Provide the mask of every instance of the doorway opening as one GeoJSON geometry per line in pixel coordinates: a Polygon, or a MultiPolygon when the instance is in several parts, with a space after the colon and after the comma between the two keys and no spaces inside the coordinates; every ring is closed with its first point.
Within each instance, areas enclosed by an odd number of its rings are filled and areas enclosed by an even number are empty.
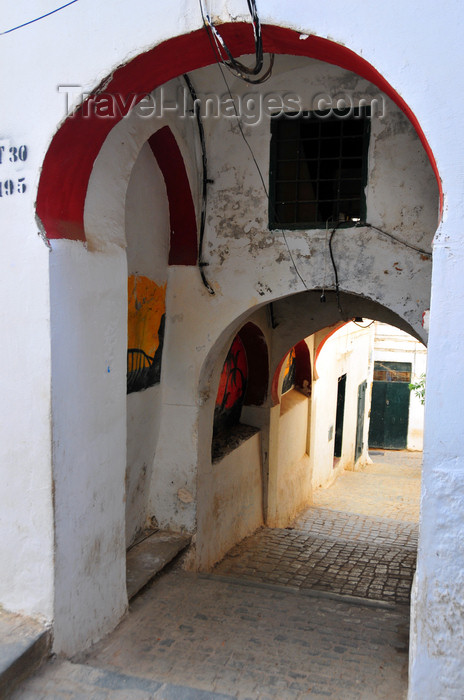
{"type": "Polygon", "coordinates": [[[346,373],[338,378],[337,404],[335,430],[334,453],[334,466],[336,466],[335,460],[339,460],[341,456],[342,452],[343,432],[345,409],[346,379],[346,373]]]}
{"type": "Polygon", "coordinates": [[[372,398],[369,437],[369,447],[392,449],[406,449],[408,432],[410,391],[409,386],[411,382],[412,364],[408,362],[375,361],[374,366],[374,375],[372,389],[372,398]]]}

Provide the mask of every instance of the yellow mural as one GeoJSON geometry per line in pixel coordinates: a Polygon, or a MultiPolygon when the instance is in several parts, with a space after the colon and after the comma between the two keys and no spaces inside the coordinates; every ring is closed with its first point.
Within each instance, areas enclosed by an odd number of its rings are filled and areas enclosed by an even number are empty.
{"type": "Polygon", "coordinates": [[[293,387],[295,382],[296,364],[296,351],[294,346],[287,356],[284,371],[283,381],[282,388],[282,394],[287,392],[293,387]]]}
{"type": "Polygon", "coordinates": [[[165,306],[166,284],[160,286],[145,276],[131,275],[128,279],[128,348],[141,350],[153,359],[161,341],[160,335],[160,325],[165,312],[165,306]]]}

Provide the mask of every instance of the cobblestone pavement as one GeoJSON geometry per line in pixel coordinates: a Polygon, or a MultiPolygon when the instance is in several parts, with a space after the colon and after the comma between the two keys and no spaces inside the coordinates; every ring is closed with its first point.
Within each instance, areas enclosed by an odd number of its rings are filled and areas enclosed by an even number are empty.
{"type": "Polygon", "coordinates": [[[416,522],[408,522],[419,503],[421,453],[396,452],[392,454],[381,451],[373,453],[374,463],[357,472],[344,472],[331,488],[316,490],[315,503],[325,502],[329,507],[311,506],[296,519],[289,529],[263,528],[234,547],[214,570],[215,574],[260,582],[324,591],[350,596],[408,604],[416,560],[418,529],[416,522]],[[372,510],[384,517],[374,517],[364,513],[372,510]],[[398,506],[398,496],[403,498],[403,511],[398,506]]]}
{"type": "Polygon", "coordinates": [[[298,516],[292,525],[295,530],[309,531],[314,537],[326,537],[343,541],[367,541],[371,544],[406,547],[417,549],[418,541],[418,528],[416,523],[407,522],[377,517],[366,516],[362,514],[342,512],[320,507],[311,507],[298,516]]]}
{"type": "Polygon", "coordinates": [[[294,524],[295,529],[262,529],[236,546],[214,570],[215,574],[306,589],[317,589],[345,595],[408,604],[416,559],[417,535],[408,528],[396,527],[393,532],[388,521],[350,514],[337,513],[323,509],[312,509],[294,524]],[[319,534],[314,536],[311,525],[316,520],[319,525],[319,534]],[[323,531],[326,522],[328,532],[323,531]]]}
{"type": "Polygon", "coordinates": [[[227,697],[254,700],[302,700],[306,698],[331,698],[338,700],[404,699],[407,685],[407,651],[408,607],[355,605],[313,594],[242,582],[225,582],[217,577],[176,571],[161,576],[132,603],[130,612],[115,631],[75,664],[60,662],[50,664],[26,684],[14,700],[89,700],[149,700],[206,700],[227,697]]]}

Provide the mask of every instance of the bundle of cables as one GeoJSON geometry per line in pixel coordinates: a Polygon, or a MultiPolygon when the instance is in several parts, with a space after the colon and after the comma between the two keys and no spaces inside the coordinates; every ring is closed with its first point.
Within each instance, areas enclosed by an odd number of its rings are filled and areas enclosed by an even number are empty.
{"type": "Polygon", "coordinates": [[[251,68],[235,58],[207,12],[203,4],[203,0],[199,0],[203,21],[206,28],[215,45],[215,50],[220,61],[224,65],[237,77],[251,84],[259,84],[265,82],[270,76],[272,72],[274,61],[274,54],[271,54],[269,67],[265,73],[260,77],[253,77],[259,75],[263,68],[264,59],[261,26],[255,0],[247,0],[249,11],[251,16],[254,36],[255,50],[255,65],[251,68]]]}

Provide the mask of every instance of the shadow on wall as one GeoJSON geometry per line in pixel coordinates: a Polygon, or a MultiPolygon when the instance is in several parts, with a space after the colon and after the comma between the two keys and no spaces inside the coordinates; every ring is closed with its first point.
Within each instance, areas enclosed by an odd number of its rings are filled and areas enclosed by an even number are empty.
{"type": "Polygon", "coordinates": [[[221,372],[215,407],[213,428],[212,451],[212,461],[217,462],[257,432],[258,428],[240,422],[243,406],[250,405],[258,406],[263,404],[267,394],[268,374],[268,350],[263,334],[255,324],[250,322],[243,326],[232,342],[221,372]]]}

